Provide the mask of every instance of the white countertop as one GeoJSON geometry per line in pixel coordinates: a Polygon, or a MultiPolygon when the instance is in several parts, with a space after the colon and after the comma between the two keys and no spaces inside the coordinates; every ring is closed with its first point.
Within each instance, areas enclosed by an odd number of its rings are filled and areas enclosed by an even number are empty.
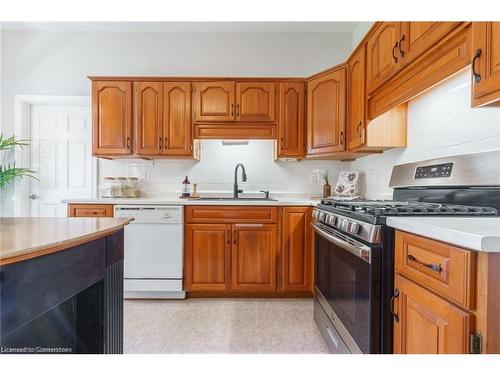
{"type": "Polygon", "coordinates": [[[108,204],[121,205],[126,204],[135,205],[139,205],[143,204],[148,205],[232,205],[277,206],[315,206],[320,203],[320,199],[286,197],[272,198],[277,200],[273,201],[259,200],[208,200],[186,199],[168,197],[170,198],[109,198],[87,199],[63,199],[61,203],[82,204],[108,204]]]}
{"type": "Polygon", "coordinates": [[[386,223],[389,226],[400,230],[430,238],[477,251],[492,252],[500,252],[500,217],[437,217],[433,218],[429,217],[388,217],[386,223]]]}

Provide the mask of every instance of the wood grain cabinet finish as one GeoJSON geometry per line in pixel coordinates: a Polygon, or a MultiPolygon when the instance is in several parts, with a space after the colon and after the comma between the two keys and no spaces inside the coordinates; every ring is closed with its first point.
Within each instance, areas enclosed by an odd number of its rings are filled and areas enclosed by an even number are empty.
{"type": "Polygon", "coordinates": [[[128,155],[132,153],[132,83],[119,81],[93,81],[92,86],[93,135],[93,155],[98,156],[111,156],[128,155]]]}
{"type": "Polygon", "coordinates": [[[113,210],[114,206],[107,204],[68,204],[67,216],[70,217],[114,217],[113,210]]]}
{"type": "Polygon", "coordinates": [[[364,45],[359,51],[350,58],[348,62],[348,91],[347,134],[347,146],[349,150],[355,150],[362,146],[366,143],[366,82],[366,49],[364,45]]]}
{"type": "Polygon", "coordinates": [[[463,354],[468,353],[470,336],[473,328],[473,318],[472,314],[439,297],[415,283],[397,274],[395,278],[395,289],[399,292],[395,302],[394,311],[398,318],[394,325],[394,352],[398,354],[463,354]]]}
{"type": "Polygon", "coordinates": [[[236,117],[237,121],[246,122],[274,122],[275,118],[276,104],[276,87],[275,83],[263,82],[236,82],[236,117]]]}
{"type": "Polygon", "coordinates": [[[185,227],[185,264],[184,268],[185,280],[184,288],[189,291],[224,291],[230,288],[231,244],[231,224],[187,224],[185,227]]]}
{"type": "Polygon", "coordinates": [[[346,68],[342,67],[319,77],[315,78],[308,82],[308,118],[307,122],[308,134],[308,155],[323,155],[343,151],[345,150],[346,90],[346,68]]]}
{"type": "Polygon", "coordinates": [[[212,82],[195,82],[195,121],[235,121],[235,81],[214,81],[212,82]]]}
{"type": "Polygon", "coordinates": [[[191,117],[192,106],[191,105],[191,84],[188,82],[165,82],[163,88],[163,139],[164,143],[163,150],[163,154],[169,156],[193,156],[193,135],[191,117]]]}
{"type": "Polygon", "coordinates": [[[436,241],[396,230],[395,241],[395,271],[415,281],[434,292],[470,310],[474,307],[474,287],[476,256],[474,252],[436,241]]]}
{"type": "Polygon", "coordinates": [[[500,98],[500,22],[472,22],[472,68],[473,72],[472,77],[472,103],[473,107],[484,105],[489,105],[498,106],[500,98]]]}
{"type": "Polygon", "coordinates": [[[281,83],[279,91],[279,119],[277,147],[277,158],[301,158],[305,156],[306,150],[306,132],[305,125],[304,102],[305,86],[303,82],[292,82],[288,83],[281,83]]]}
{"type": "Polygon", "coordinates": [[[281,209],[283,210],[283,218],[281,230],[281,246],[280,263],[281,261],[279,284],[280,290],[289,291],[310,291],[312,287],[312,242],[311,215],[312,211],[311,207],[286,207],[281,209]]]}
{"type": "Polygon", "coordinates": [[[162,154],[163,144],[163,82],[134,82],[133,86],[134,90],[135,128],[135,153],[139,155],[155,155],[162,154]]]}
{"type": "Polygon", "coordinates": [[[401,22],[382,22],[373,33],[368,40],[367,45],[367,90],[369,94],[371,93],[394,75],[395,75],[399,68],[400,60],[398,49],[398,45],[401,33],[401,22]]]}
{"type": "Polygon", "coordinates": [[[398,45],[397,54],[402,61],[401,67],[408,64],[432,47],[444,37],[461,24],[461,22],[441,22],[413,21],[411,22],[401,22],[400,35],[398,45]]]}
{"type": "Polygon", "coordinates": [[[255,292],[270,291],[276,291],[277,287],[276,280],[277,258],[277,226],[274,224],[233,224],[233,245],[231,257],[232,261],[231,271],[231,291],[250,291],[255,292]]]}

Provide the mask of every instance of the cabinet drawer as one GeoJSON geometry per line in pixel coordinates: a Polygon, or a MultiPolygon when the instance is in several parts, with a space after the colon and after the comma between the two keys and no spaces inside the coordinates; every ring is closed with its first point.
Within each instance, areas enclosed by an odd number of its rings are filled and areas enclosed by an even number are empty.
{"type": "Polygon", "coordinates": [[[68,217],[113,217],[113,205],[103,204],[99,204],[95,205],[91,204],[68,204],[68,217]]]}
{"type": "Polygon", "coordinates": [[[444,243],[403,232],[396,231],[395,246],[395,268],[397,272],[402,274],[442,296],[468,309],[472,309],[474,302],[474,286],[476,253],[444,243]]]}
{"type": "Polygon", "coordinates": [[[277,220],[277,207],[249,206],[188,206],[186,209],[186,221],[189,223],[275,223],[277,220]]]}

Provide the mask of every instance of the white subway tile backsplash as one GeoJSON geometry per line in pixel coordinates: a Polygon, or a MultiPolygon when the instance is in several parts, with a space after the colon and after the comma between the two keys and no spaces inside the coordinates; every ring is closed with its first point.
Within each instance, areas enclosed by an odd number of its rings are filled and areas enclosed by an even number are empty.
{"type": "Polygon", "coordinates": [[[379,199],[389,199],[392,195],[392,190],[388,186],[393,165],[398,164],[473,152],[500,149],[500,108],[471,108],[471,94],[470,69],[466,69],[415,98],[408,103],[408,147],[404,149],[390,150],[381,155],[375,155],[359,159],[351,163],[351,168],[365,173],[376,173],[376,182],[361,178],[361,190],[368,198],[379,199]]]}

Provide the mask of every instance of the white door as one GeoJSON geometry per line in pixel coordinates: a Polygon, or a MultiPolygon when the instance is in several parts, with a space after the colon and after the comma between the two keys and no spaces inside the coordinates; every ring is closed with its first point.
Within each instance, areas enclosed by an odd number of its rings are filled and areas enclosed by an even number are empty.
{"type": "Polygon", "coordinates": [[[31,169],[35,170],[39,181],[32,179],[30,184],[31,216],[56,217],[66,217],[66,205],[61,203],[61,199],[70,198],[92,198],[93,186],[93,165],[91,137],[91,111],[89,106],[72,106],[32,105],[31,110],[31,169]]]}

